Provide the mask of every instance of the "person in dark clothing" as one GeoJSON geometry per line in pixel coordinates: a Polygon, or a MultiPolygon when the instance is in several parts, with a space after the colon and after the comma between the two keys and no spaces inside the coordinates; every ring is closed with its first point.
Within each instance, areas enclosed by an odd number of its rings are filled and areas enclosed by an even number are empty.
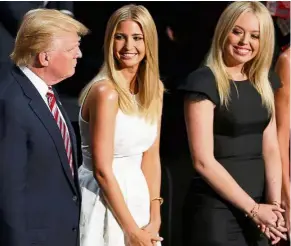
{"type": "Polygon", "coordinates": [[[280,87],[280,80],[273,74],[269,74],[273,55],[274,37],[274,29],[271,17],[265,6],[258,2],[234,2],[228,6],[219,19],[215,32],[212,45],[206,61],[206,65],[190,74],[185,83],[180,86],[181,90],[185,92],[185,118],[187,129],[190,149],[194,167],[198,174],[194,177],[185,202],[183,227],[184,233],[184,246],[209,246],[264,246],[268,245],[268,239],[276,243],[282,238],[286,239],[285,221],[282,214],[284,210],[280,207],[281,197],[282,170],[276,130],[274,102],[273,92],[280,87]]]}

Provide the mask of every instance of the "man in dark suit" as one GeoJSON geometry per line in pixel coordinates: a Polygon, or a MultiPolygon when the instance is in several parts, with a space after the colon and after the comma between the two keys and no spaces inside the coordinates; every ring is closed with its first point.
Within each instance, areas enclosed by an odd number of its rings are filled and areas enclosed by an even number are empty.
{"type": "Polygon", "coordinates": [[[13,49],[16,35],[18,29],[23,17],[28,11],[33,9],[40,8],[56,9],[61,11],[66,14],[73,15],[73,1],[13,1],[4,1],[0,3],[0,63],[10,62],[9,56],[13,49]]]}
{"type": "Polygon", "coordinates": [[[0,246],[29,246],[33,245],[62,246],[79,246],[79,221],[81,200],[78,179],[75,135],[72,126],[55,93],[52,86],[73,75],[77,61],[82,56],[79,47],[80,36],[87,34],[88,30],[84,25],[70,17],[56,10],[43,10],[39,9],[28,12],[24,18],[17,35],[13,52],[11,56],[15,65],[0,68],[0,228],[0,246]]]}

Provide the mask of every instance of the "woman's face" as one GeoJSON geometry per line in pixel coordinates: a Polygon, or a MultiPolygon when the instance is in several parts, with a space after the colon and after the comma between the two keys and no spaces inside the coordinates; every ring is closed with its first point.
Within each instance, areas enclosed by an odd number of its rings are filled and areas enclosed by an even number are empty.
{"type": "Polygon", "coordinates": [[[138,66],[145,56],[145,46],[143,33],[141,28],[139,24],[134,21],[130,20],[126,20],[119,23],[116,30],[114,37],[113,53],[118,62],[121,69],[126,68],[133,68],[138,66]]]}
{"type": "Polygon", "coordinates": [[[257,54],[259,49],[260,41],[260,34],[259,29],[260,31],[259,21],[255,15],[249,11],[245,13],[241,14],[235,23],[234,27],[228,35],[225,45],[224,50],[224,59],[227,66],[234,66],[243,65],[253,59],[257,54]]]}

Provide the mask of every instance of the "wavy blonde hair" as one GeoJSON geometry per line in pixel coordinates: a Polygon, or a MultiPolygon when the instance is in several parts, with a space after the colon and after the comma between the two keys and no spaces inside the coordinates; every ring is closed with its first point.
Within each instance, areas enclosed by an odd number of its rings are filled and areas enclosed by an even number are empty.
{"type": "MultiPolygon", "coordinates": [[[[164,89],[162,82],[160,80],[158,62],[158,37],[156,27],[152,17],[148,11],[144,6],[130,4],[122,7],[115,11],[111,16],[107,24],[104,42],[104,63],[97,77],[98,78],[101,73],[104,77],[105,73],[107,77],[112,83],[119,95],[119,107],[125,114],[139,114],[150,122],[156,122],[161,113],[162,98],[164,89]],[[138,113],[132,100],[132,96],[128,88],[126,80],[118,68],[118,64],[114,56],[113,51],[114,36],[119,23],[126,20],[132,20],[140,25],[144,36],[145,50],[145,56],[139,66],[137,77],[138,78],[139,94],[138,113]]],[[[83,102],[91,87],[96,81],[96,77],[82,90],[79,102],[83,102]]]]}
{"type": "Polygon", "coordinates": [[[244,71],[253,85],[261,96],[263,105],[267,108],[269,114],[273,114],[274,110],[274,102],[273,91],[270,83],[268,77],[272,61],[274,49],[274,28],[272,19],[266,7],[261,2],[247,2],[237,1],[239,2],[234,2],[227,7],[221,16],[216,27],[211,48],[206,61],[206,65],[211,69],[214,74],[216,81],[220,99],[221,105],[228,106],[230,99],[230,84],[231,80],[230,76],[227,72],[223,57],[224,48],[226,43],[227,37],[232,30],[239,16],[247,12],[251,12],[258,18],[260,25],[260,43],[258,53],[253,59],[244,65],[244,71]]]}
{"type": "Polygon", "coordinates": [[[50,48],[56,35],[64,32],[68,32],[70,33],[75,32],[81,36],[86,35],[89,31],[84,25],[71,17],[57,10],[47,9],[35,9],[30,11],[24,16],[23,20],[16,37],[14,49],[10,56],[14,63],[19,66],[27,66],[32,64],[34,60],[36,55],[50,48]]]}

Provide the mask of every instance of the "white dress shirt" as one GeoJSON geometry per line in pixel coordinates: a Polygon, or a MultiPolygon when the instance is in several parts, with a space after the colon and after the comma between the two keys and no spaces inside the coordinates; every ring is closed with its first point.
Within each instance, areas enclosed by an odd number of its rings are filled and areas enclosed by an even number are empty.
{"type": "MultiPolygon", "coordinates": [[[[47,96],[46,96],[49,89],[47,84],[39,77],[33,72],[28,68],[24,66],[21,66],[19,67],[21,70],[29,80],[34,86],[37,90],[41,96],[48,108],[50,110],[48,102],[47,96]]],[[[63,121],[66,125],[66,122],[64,118],[60,109],[59,108],[60,115],[63,121]]],[[[57,106],[58,108],[58,105],[57,106]]]]}

